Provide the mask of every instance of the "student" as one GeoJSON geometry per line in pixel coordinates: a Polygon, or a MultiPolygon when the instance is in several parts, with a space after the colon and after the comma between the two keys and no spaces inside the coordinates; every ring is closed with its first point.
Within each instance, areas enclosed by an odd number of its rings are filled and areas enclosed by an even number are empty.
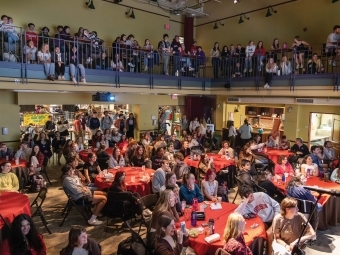
{"type": "Polygon", "coordinates": [[[166,173],[170,172],[171,170],[169,166],[169,161],[165,158],[163,158],[161,167],[156,170],[153,177],[152,183],[152,187],[153,193],[157,194],[164,190],[165,189],[166,173]]]}
{"type": "Polygon", "coordinates": [[[203,202],[204,200],[204,198],[199,187],[198,186],[195,182],[195,176],[192,174],[190,173],[183,176],[183,184],[180,188],[180,196],[181,200],[185,200],[187,204],[192,204],[194,198],[197,198],[198,202],[203,202]]]}
{"type": "Polygon", "coordinates": [[[245,159],[242,159],[240,165],[240,169],[238,174],[238,178],[248,185],[253,188],[254,192],[256,189],[256,185],[250,173],[249,172],[251,168],[251,164],[249,160],[245,159]]]}

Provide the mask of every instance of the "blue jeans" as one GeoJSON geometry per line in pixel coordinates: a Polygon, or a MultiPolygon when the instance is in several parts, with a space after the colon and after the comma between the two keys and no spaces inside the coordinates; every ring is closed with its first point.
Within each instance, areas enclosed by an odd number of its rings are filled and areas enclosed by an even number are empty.
{"type": "Polygon", "coordinates": [[[55,64],[53,63],[43,63],[46,76],[50,76],[50,75],[54,76],[55,70],[55,64]]]}
{"type": "Polygon", "coordinates": [[[248,63],[249,65],[249,70],[253,69],[252,68],[252,57],[246,57],[245,60],[245,64],[244,69],[247,70],[248,68],[248,63]]]}
{"type": "Polygon", "coordinates": [[[70,64],[70,70],[71,76],[74,76],[75,78],[76,72],[76,67],[80,70],[80,73],[82,77],[85,77],[85,69],[83,65],[81,64],[80,64],[76,66],[73,64],[70,64]]]}
{"type": "Polygon", "coordinates": [[[263,61],[265,57],[266,56],[257,56],[257,63],[258,71],[262,70],[261,69],[261,62],[263,65],[263,61]]]}
{"type": "Polygon", "coordinates": [[[15,34],[11,32],[7,32],[8,39],[9,51],[13,52],[14,54],[15,52],[15,46],[17,40],[18,42],[18,36],[15,34]]]}

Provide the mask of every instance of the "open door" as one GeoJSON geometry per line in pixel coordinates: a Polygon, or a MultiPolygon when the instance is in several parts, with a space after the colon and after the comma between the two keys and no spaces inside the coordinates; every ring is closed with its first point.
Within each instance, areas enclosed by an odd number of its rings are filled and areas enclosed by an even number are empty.
{"type": "Polygon", "coordinates": [[[339,143],[340,139],[340,115],[334,115],[333,120],[333,124],[332,135],[331,137],[333,142],[335,142],[339,143]]]}

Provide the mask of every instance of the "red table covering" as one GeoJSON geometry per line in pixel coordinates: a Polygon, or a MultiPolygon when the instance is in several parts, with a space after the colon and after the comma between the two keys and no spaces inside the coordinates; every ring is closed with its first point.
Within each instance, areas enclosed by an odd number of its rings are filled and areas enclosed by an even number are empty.
{"type": "MultiPolygon", "coordinates": [[[[30,204],[29,198],[25,195],[19,193],[11,192],[0,192],[1,196],[0,197],[0,213],[3,217],[7,223],[11,223],[17,215],[22,214],[26,214],[31,215],[30,204]]],[[[0,222],[0,229],[3,227],[4,223],[1,219],[0,222]]]]}
{"type": "MultiPolygon", "coordinates": [[[[323,207],[319,214],[319,219],[318,230],[327,230],[328,225],[336,226],[340,221],[340,197],[331,196],[327,194],[322,194],[321,198],[320,198],[319,202],[323,207]]],[[[335,190],[340,190],[340,185],[331,181],[325,182],[318,177],[312,176],[307,179],[306,186],[317,186],[320,188],[335,190]]],[[[286,183],[284,184],[278,185],[278,183],[273,182],[282,192],[286,193],[286,183]]],[[[312,193],[316,198],[319,193],[313,192],[312,193]]],[[[287,182],[293,177],[289,176],[287,179],[287,182]]]]}
{"type": "MultiPolygon", "coordinates": [[[[204,221],[197,221],[197,229],[203,223],[207,223],[211,217],[215,220],[215,233],[217,233],[221,236],[221,240],[217,242],[210,244],[206,243],[204,239],[206,237],[204,233],[197,236],[197,238],[189,238],[190,245],[198,255],[215,254],[216,250],[224,245],[223,235],[227,220],[229,216],[237,207],[237,205],[228,203],[222,202],[222,210],[211,210],[209,206],[205,209],[205,214],[206,216],[204,221]]],[[[255,238],[260,237],[266,239],[266,233],[264,224],[259,216],[255,216],[257,217],[249,220],[246,218],[245,241],[248,246],[253,242],[255,238]],[[255,223],[258,223],[258,227],[254,229],[249,227],[255,223]]],[[[189,219],[186,223],[187,230],[193,228],[189,219]]],[[[181,218],[181,221],[184,221],[184,218],[181,218]]]]}
{"type": "MultiPolygon", "coordinates": [[[[141,167],[122,167],[124,168],[114,169],[109,169],[108,172],[113,174],[113,175],[119,170],[124,170],[126,174],[125,182],[128,190],[132,192],[138,192],[140,195],[142,197],[151,193],[151,191],[150,184],[151,180],[145,183],[140,181],[139,173],[143,172],[141,167]],[[135,182],[131,182],[131,177],[134,176],[135,178],[135,182]]],[[[104,177],[100,177],[98,174],[95,180],[95,185],[99,188],[97,189],[102,190],[111,186],[112,182],[110,181],[106,181],[104,177]]],[[[152,177],[155,171],[155,170],[147,168],[144,171],[152,177]]]]}
{"type": "MultiPolygon", "coordinates": [[[[88,158],[89,150],[83,150],[79,152],[79,158],[83,160],[85,162],[89,161],[88,160],[88,158]]],[[[109,155],[110,156],[111,156],[113,151],[113,147],[109,147],[109,148],[105,150],[109,155]]],[[[96,153],[97,152],[93,149],[91,149],[92,153],[96,153]]]]}
{"type": "Polygon", "coordinates": [[[277,149],[267,148],[267,152],[265,153],[264,154],[263,150],[259,153],[261,153],[268,156],[268,158],[272,160],[276,165],[277,161],[277,160],[280,155],[284,155],[288,157],[289,156],[293,155],[293,153],[288,150],[281,150],[277,149]]]}
{"type": "MultiPolygon", "coordinates": [[[[231,165],[236,165],[235,160],[233,159],[228,160],[224,158],[221,158],[222,155],[218,154],[209,153],[208,156],[213,158],[214,165],[216,170],[216,172],[218,172],[222,169],[227,167],[231,165]]],[[[198,160],[193,160],[189,158],[191,157],[187,157],[184,159],[184,163],[192,167],[198,168],[199,162],[198,160]]]]}

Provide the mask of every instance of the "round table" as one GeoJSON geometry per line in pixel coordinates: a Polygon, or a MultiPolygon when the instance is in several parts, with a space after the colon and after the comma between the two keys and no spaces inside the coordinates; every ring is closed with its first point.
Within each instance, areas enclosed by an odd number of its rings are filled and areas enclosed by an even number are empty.
{"type": "Polygon", "coordinates": [[[265,155],[276,164],[277,162],[277,160],[280,155],[284,155],[288,157],[294,154],[288,150],[282,150],[270,148],[267,148],[267,152],[265,154],[263,150],[260,152],[258,153],[265,155]]]}
{"type": "MultiPolygon", "coordinates": [[[[89,161],[88,160],[88,158],[89,150],[83,150],[79,152],[79,158],[85,162],[89,161]]],[[[110,156],[111,156],[113,151],[113,147],[109,147],[109,148],[105,150],[108,154],[110,156]]],[[[91,149],[92,153],[94,153],[95,155],[96,152],[93,148],[91,149]]]]}
{"type": "MultiPolygon", "coordinates": [[[[234,159],[232,159],[228,160],[224,158],[221,158],[222,155],[218,154],[208,153],[209,158],[212,157],[216,171],[217,172],[218,172],[222,169],[227,167],[231,165],[235,166],[236,164],[234,159]]],[[[198,168],[199,162],[199,160],[193,160],[189,158],[191,157],[187,157],[184,159],[184,163],[192,167],[198,168]]]]}
{"type": "MultiPolygon", "coordinates": [[[[7,223],[11,223],[17,215],[22,214],[26,214],[31,215],[30,204],[29,198],[25,195],[19,193],[11,192],[1,192],[0,201],[0,213],[7,223]]],[[[4,223],[1,219],[0,222],[0,229],[3,227],[4,223]]]]}
{"type": "MultiPolygon", "coordinates": [[[[190,246],[193,248],[197,255],[215,254],[216,250],[224,245],[223,235],[227,220],[229,216],[237,207],[237,205],[228,203],[222,202],[222,210],[212,210],[209,205],[205,210],[205,214],[206,216],[204,221],[197,221],[197,227],[201,226],[202,223],[207,223],[211,217],[215,220],[215,233],[218,233],[222,239],[220,241],[209,244],[205,241],[205,233],[201,234],[196,238],[189,238],[190,246]]],[[[263,252],[263,242],[254,242],[258,238],[266,239],[266,232],[264,224],[259,216],[254,217],[256,218],[250,219],[246,219],[245,240],[246,244],[252,248],[252,250],[262,250],[263,252]],[[257,243],[262,243],[260,249],[257,247],[252,247],[252,242],[257,243]],[[258,223],[258,227],[254,228],[249,227],[255,223],[258,223]]],[[[193,228],[191,224],[189,219],[186,223],[186,228],[189,229],[193,228]]],[[[181,221],[185,220],[182,216],[181,221]]],[[[254,255],[259,253],[255,251],[254,255]]]]}
{"type": "MultiPolygon", "coordinates": [[[[22,176],[27,182],[28,177],[27,162],[26,160],[20,159],[19,160],[19,164],[17,165],[16,166],[15,159],[14,157],[12,161],[8,161],[11,163],[12,172],[16,174],[17,176],[21,178],[22,176]]],[[[0,159],[0,164],[6,161],[6,159],[0,159]]]]}
{"type": "MultiPolygon", "coordinates": [[[[319,203],[323,205],[322,209],[319,213],[319,219],[318,230],[327,230],[329,225],[336,226],[340,221],[340,197],[331,196],[327,194],[322,194],[321,199],[320,197],[319,203]]],[[[312,176],[307,179],[306,186],[317,186],[320,188],[335,190],[340,190],[340,185],[331,181],[325,182],[318,177],[312,176]]],[[[293,177],[289,176],[286,183],[281,183],[279,186],[278,182],[273,182],[275,186],[276,186],[284,193],[286,193],[286,184],[293,177]]],[[[312,192],[313,196],[318,196],[317,192],[312,192]]]]}
{"type": "MultiPolygon", "coordinates": [[[[151,183],[151,179],[147,182],[141,182],[140,180],[139,173],[143,172],[141,167],[122,167],[124,168],[114,169],[109,169],[108,172],[113,174],[114,175],[118,170],[122,170],[125,171],[126,175],[125,181],[127,189],[132,192],[138,192],[140,195],[142,197],[151,193],[151,189],[150,185],[151,183]],[[135,181],[133,182],[131,181],[131,177],[135,177],[135,181]]],[[[98,188],[100,190],[107,189],[111,187],[112,181],[107,181],[104,177],[100,177],[98,174],[95,180],[95,184],[98,188]]],[[[150,174],[148,175],[152,177],[155,171],[155,170],[147,168],[146,167],[145,172],[145,173],[150,174]]]]}

